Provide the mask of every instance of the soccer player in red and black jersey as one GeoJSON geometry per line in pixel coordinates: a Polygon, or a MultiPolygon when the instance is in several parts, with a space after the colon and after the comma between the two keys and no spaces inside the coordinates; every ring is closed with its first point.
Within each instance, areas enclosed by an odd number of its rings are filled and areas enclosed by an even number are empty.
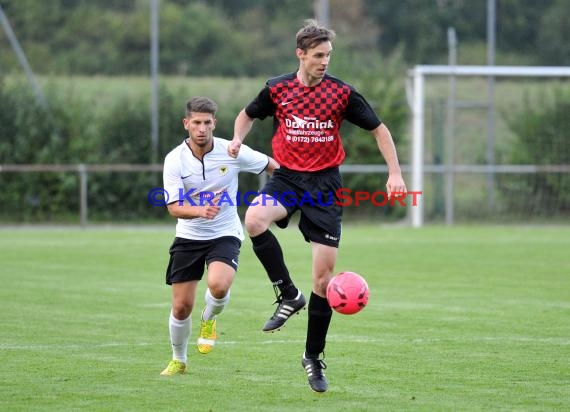
{"type": "Polygon", "coordinates": [[[278,306],[274,314],[263,327],[263,331],[272,332],[280,329],[291,315],[305,308],[306,298],[295,286],[285,265],[281,246],[269,228],[274,221],[280,227],[286,227],[292,214],[300,210],[299,229],[312,248],[312,272],[313,286],[308,305],[308,324],[305,350],[302,360],[311,389],[317,392],[325,392],[329,386],[322,369],[327,368],[322,359],[332,312],[326,300],[326,288],[333,274],[341,233],[342,207],[330,199],[337,199],[336,193],[342,186],[339,167],[346,156],[339,132],[342,121],[346,120],[371,132],[388,166],[389,175],[386,187],[388,196],[402,194],[406,192],[393,139],[388,129],[377,116],[363,96],[348,84],[327,74],[335,33],[309,19],[296,35],[296,55],[299,60],[299,71],[268,80],[264,88],[237,116],[234,127],[234,137],[228,148],[228,154],[238,157],[240,146],[251,128],[255,119],[274,118],[274,132],[272,140],[273,156],[281,166],[273,175],[245,213],[245,227],[251,238],[254,251],[264,267],[275,288],[278,306]]]}

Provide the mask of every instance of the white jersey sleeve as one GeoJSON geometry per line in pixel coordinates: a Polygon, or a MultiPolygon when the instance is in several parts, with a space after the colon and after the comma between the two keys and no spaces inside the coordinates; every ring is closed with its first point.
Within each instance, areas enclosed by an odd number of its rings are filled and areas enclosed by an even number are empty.
{"type": "Polygon", "coordinates": [[[246,145],[242,145],[239,152],[238,159],[240,167],[240,171],[250,172],[259,174],[264,171],[267,166],[269,162],[269,158],[264,154],[259,152],[252,149],[246,145]]]}

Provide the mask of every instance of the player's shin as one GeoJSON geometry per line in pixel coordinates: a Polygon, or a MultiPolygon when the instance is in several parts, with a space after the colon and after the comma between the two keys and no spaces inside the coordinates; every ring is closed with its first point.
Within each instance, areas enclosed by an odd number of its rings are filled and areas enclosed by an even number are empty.
{"type": "Polygon", "coordinates": [[[251,238],[254,252],[264,267],[272,284],[278,288],[283,299],[294,299],[298,292],[292,281],[285,263],[281,247],[277,239],[269,229],[261,234],[251,238]]]}
{"type": "Polygon", "coordinates": [[[318,357],[325,349],[326,338],[332,316],[332,310],[329,305],[326,298],[321,297],[312,292],[311,294],[308,306],[308,323],[306,343],[306,356],[311,357],[318,357]]]}

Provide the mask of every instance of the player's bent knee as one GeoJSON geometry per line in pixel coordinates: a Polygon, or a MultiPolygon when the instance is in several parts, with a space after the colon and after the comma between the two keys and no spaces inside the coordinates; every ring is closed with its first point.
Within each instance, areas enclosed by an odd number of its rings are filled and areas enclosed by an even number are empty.
{"type": "Polygon", "coordinates": [[[214,286],[209,286],[209,289],[211,294],[213,298],[217,299],[221,299],[225,298],[228,294],[229,290],[229,285],[212,285],[214,286]]]}
{"type": "Polygon", "coordinates": [[[269,223],[265,222],[259,214],[258,212],[250,208],[246,213],[244,221],[246,231],[247,231],[250,236],[256,236],[262,233],[268,229],[269,223]]]}
{"type": "Polygon", "coordinates": [[[183,320],[187,318],[191,314],[193,307],[193,305],[188,302],[174,302],[172,306],[172,313],[175,318],[179,320],[183,320]]]}
{"type": "Polygon", "coordinates": [[[333,276],[327,275],[325,276],[321,276],[313,280],[313,289],[318,295],[323,297],[326,296],[326,291],[328,284],[333,276]]]}

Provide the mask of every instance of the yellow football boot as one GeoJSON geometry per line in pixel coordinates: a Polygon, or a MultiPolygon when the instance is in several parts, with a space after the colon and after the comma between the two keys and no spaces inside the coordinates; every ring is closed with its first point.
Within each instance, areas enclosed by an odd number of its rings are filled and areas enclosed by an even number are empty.
{"type": "Polygon", "coordinates": [[[216,341],[217,336],[216,333],[216,319],[205,321],[201,319],[201,323],[199,337],[197,341],[197,345],[199,353],[206,354],[212,351],[216,341]]]}
{"type": "Polygon", "coordinates": [[[162,376],[171,376],[179,374],[184,374],[186,370],[186,364],[178,360],[171,360],[168,365],[160,374],[162,376]]]}

